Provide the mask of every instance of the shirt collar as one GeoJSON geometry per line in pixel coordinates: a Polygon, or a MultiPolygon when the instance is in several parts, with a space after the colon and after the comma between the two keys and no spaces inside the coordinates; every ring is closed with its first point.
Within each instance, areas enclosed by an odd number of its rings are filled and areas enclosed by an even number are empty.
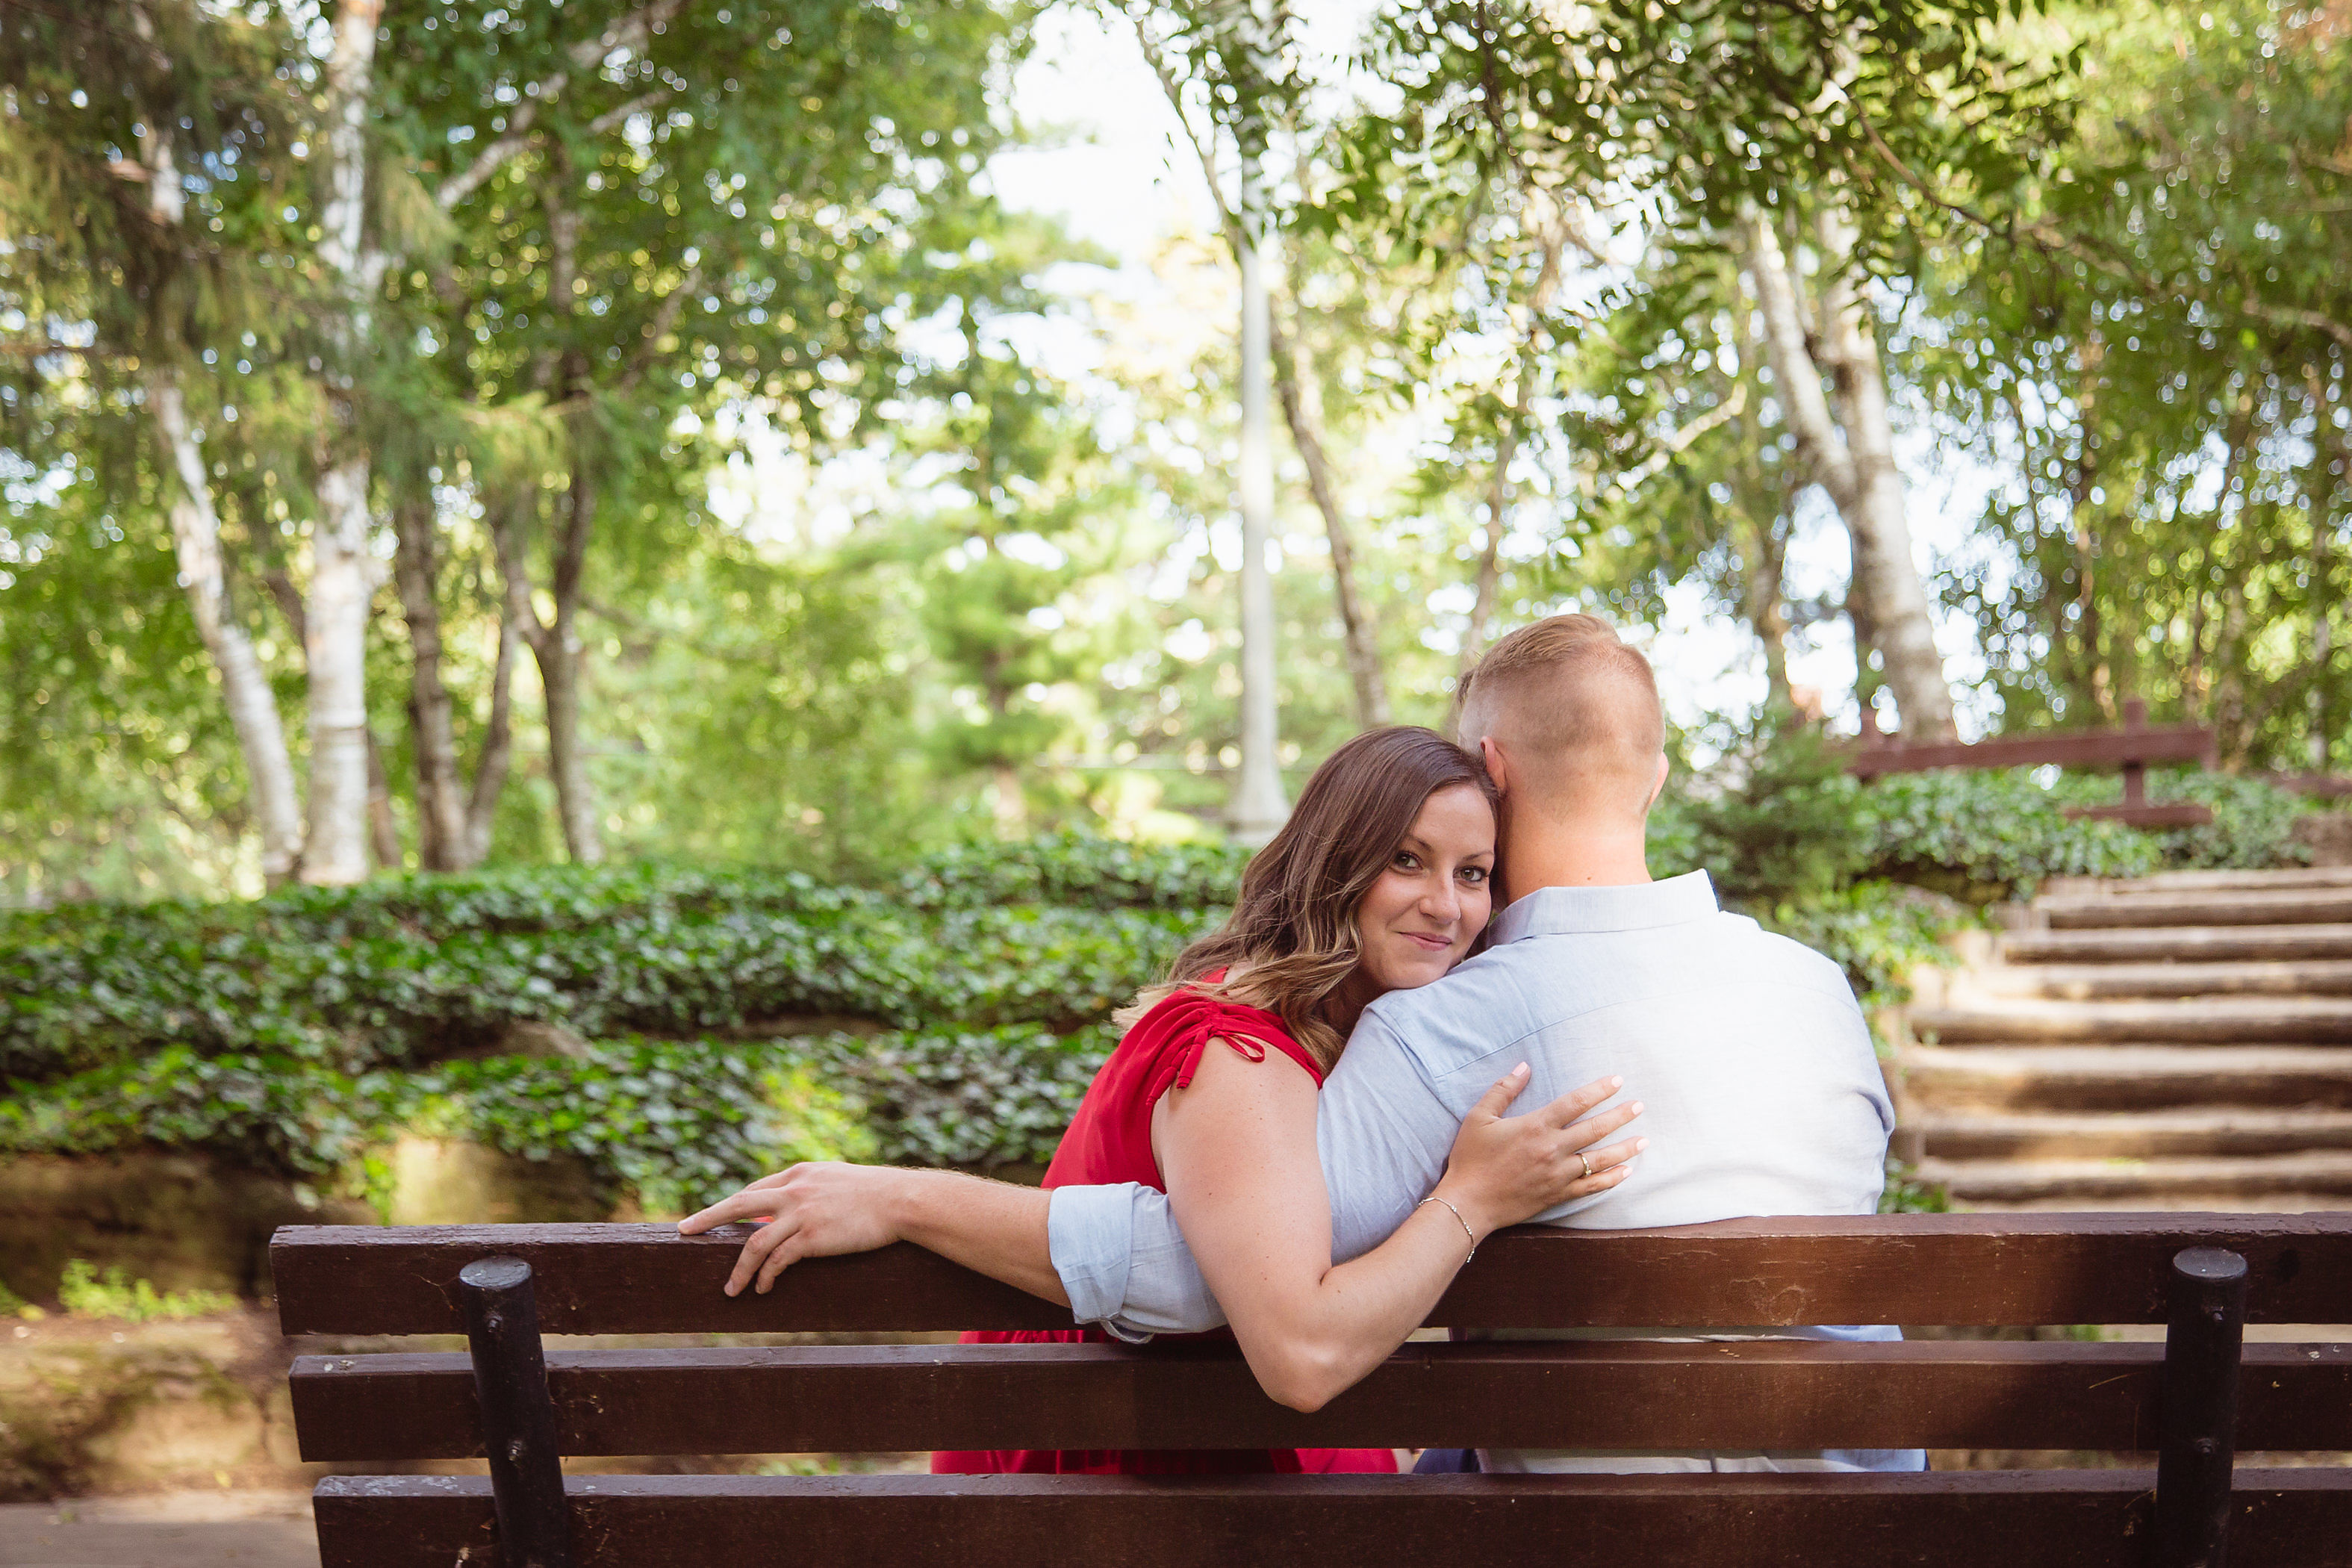
{"type": "Polygon", "coordinates": [[[1594,933],[1655,928],[1695,922],[1718,913],[1718,905],[1708,874],[1703,869],[1645,884],[1591,887],[1546,887],[1515,900],[1493,924],[1491,941],[1496,945],[1539,935],[1594,933]]]}

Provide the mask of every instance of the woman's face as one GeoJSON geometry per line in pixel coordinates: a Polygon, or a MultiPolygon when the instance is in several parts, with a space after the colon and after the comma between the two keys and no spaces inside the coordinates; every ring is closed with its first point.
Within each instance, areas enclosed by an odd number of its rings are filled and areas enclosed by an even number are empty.
{"type": "Polygon", "coordinates": [[[1463,957],[1489,918],[1497,825],[1484,793],[1472,785],[1460,784],[1441,789],[1430,795],[1384,870],[1363,898],[1357,914],[1360,952],[1359,976],[1382,991],[1422,986],[1440,977],[1463,957]]]}

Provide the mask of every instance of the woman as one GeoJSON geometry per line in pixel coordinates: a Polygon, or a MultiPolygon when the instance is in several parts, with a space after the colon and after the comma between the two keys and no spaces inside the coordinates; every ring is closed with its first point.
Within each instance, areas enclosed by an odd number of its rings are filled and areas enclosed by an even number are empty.
{"type": "MultiPolygon", "coordinates": [[[[1316,1148],[1316,1095],[1363,1009],[1385,991],[1430,984],[1468,953],[1488,921],[1496,855],[1495,796],[1476,757],[1427,730],[1394,727],[1350,740],[1317,770],[1286,827],[1250,863],[1233,917],[1178,957],[1170,984],[1146,992],[1124,1016],[1128,1031],[1090,1087],[1045,1175],[1044,1186],[1141,1182],[1164,1192],[1254,1373],[1273,1399],[1310,1411],[1363,1376],[1418,1327],[1474,1248],[1489,1232],[1617,1184],[1641,1140],[1580,1153],[1639,1113],[1639,1103],[1578,1121],[1620,1086],[1604,1079],[1525,1117],[1501,1115],[1527,1079],[1524,1064],[1496,1084],[1464,1123],[1439,1185],[1381,1247],[1347,1264],[1332,1265],[1330,1212],[1316,1148]]],[[[767,1288],[790,1261],[910,1240],[1035,1294],[1067,1304],[1046,1244],[1047,1193],[946,1173],[803,1163],[680,1222],[686,1235],[735,1220],[773,1215],[746,1244],[726,1289],[767,1288]]],[[[935,1468],[1137,1473],[1391,1468],[1385,1456],[1285,1451],[952,1454],[935,1457],[935,1468]]],[[[1064,1341],[1104,1337],[1093,1329],[984,1337],[1064,1341]]]]}

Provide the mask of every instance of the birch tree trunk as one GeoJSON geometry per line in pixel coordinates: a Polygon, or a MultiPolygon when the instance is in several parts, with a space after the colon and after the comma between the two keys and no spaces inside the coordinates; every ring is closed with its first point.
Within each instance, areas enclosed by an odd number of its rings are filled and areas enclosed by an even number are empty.
{"type": "Polygon", "coordinates": [[[1391,712],[1375,629],[1360,600],[1356,583],[1352,536],[1339,500],[1323,433],[1320,404],[1296,331],[1286,331],[1268,315],[1277,390],[1293,441],[1306,469],[1310,495],[1324,522],[1331,557],[1334,587],[1360,727],[1369,729],[1390,724],[1391,712]]]}
{"type": "MultiPolygon", "coordinates": [[[[1267,326],[1276,384],[1287,426],[1307,472],[1310,495],[1324,523],[1332,562],[1333,584],[1360,726],[1367,729],[1389,724],[1391,713],[1376,631],[1358,593],[1352,536],[1338,498],[1312,367],[1306,363],[1302,332],[1295,322],[1288,330],[1269,310],[1267,326]]],[[[1225,203],[1210,144],[1195,132],[1160,39],[1148,22],[1139,17],[1136,24],[1142,50],[1192,145],[1237,263],[1250,242],[1239,218],[1225,203]]],[[[1296,268],[1286,252],[1284,262],[1288,294],[1295,306],[1298,294],[1296,268]]]]}
{"type": "Polygon", "coordinates": [[[1788,672],[1787,639],[1790,628],[1784,589],[1785,556],[1783,542],[1775,537],[1770,520],[1744,510],[1734,525],[1734,545],[1739,558],[1744,614],[1762,649],[1768,682],[1768,701],[1777,709],[1793,709],[1793,693],[1788,672]]]}
{"type": "MultiPolygon", "coordinates": [[[[551,574],[552,621],[541,624],[535,614],[524,629],[541,675],[549,742],[549,763],[568,854],[575,864],[598,865],[604,859],[595,799],[580,731],[583,652],[577,624],[587,553],[600,498],[592,466],[595,433],[586,357],[575,348],[563,352],[553,369],[557,401],[571,407],[567,459],[570,474],[551,574]]],[[[552,181],[543,197],[550,234],[549,296],[553,314],[566,323],[572,315],[582,215],[569,208],[552,181]]],[[[569,163],[559,146],[554,152],[555,180],[569,176],[569,163]]]]}
{"type": "Polygon", "coordinates": [[[1242,278],[1241,342],[1241,416],[1238,498],[1242,528],[1241,600],[1241,760],[1231,807],[1232,828],[1238,841],[1255,847],[1268,841],[1287,818],[1288,807],[1279,772],[1274,602],[1266,553],[1271,534],[1273,494],[1268,392],[1269,308],[1257,223],[1257,174],[1255,155],[1244,151],[1242,166],[1240,216],[1244,231],[1239,256],[1242,278]]]}
{"type": "Polygon", "coordinates": [[[203,639],[220,678],[224,698],[246,763],[252,806],[261,839],[261,865],[266,880],[273,886],[289,879],[299,868],[303,850],[302,808],[278,710],[268,678],[250,638],[230,612],[226,595],[218,522],[200,448],[188,424],[180,388],[170,371],[158,368],[145,378],[145,402],[180,484],[169,506],[177,563],[203,639]]]}
{"type": "Polygon", "coordinates": [[[1520,197],[1540,247],[1541,263],[1527,302],[1527,319],[1519,347],[1519,366],[1505,425],[1497,437],[1496,462],[1490,478],[1484,542],[1474,581],[1474,597],[1458,663],[1459,675],[1466,676],[1483,654],[1499,599],[1500,548],[1507,535],[1515,490],[1509,473],[1531,412],[1542,323],[1564,277],[1565,252],[1574,235],[1572,216],[1565,207],[1540,197],[1521,178],[1520,197]],[[1538,216],[1540,200],[1549,205],[1548,215],[1538,216]]]}
{"type": "MultiPolygon", "coordinates": [[[[251,803],[261,840],[261,868],[269,885],[280,884],[297,873],[304,852],[300,799],[276,700],[255,647],[227,604],[219,521],[207,471],[175,374],[158,353],[143,381],[143,401],[177,486],[168,505],[177,565],[204,642],[220,679],[225,700],[247,769],[251,803]]],[[[162,227],[176,230],[184,218],[185,193],[176,163],[172,129],[159,123],[150,127],[141,149],[150,216],[162,227]]],[[[142,6],[132,11],[133,26],[143,39],[152,37],[152,24],[142,6]]]]}
{"type": "Polygon", "coordinates": [[[584,657],[576,622],[587,547],[595,517],[597,492],[577,442],[583,417],[576,420],[572,479],[551,578],[554,618],[533,646],[546,700],[550,764],[568,853],[574,864],[601,865],[604,856],[593,784],[589,777],[580,723],[584,657]]]}
{"type": "Polygon", "coordinates": [[[1744,259],[1756,288],[1775,385],[1801,471],[1829,493],[1846,526],[1853,550],[1852,603],[1857,610],[1857,650],[1867,637],[1883,658],[1886,683],[1896,698],[1902,734],[1910,739],[1949,739],[1956,733],[1951,696],[1909,535],[1901,475],[1895,462],[1885,382],[1865,301],[1849,279],[1852,234],[1838,218],[1823,220],[1823,267],[1830,279],[1819,303],[1819,332],[1810,340],[1804,329],[1798,277],[1769,223],[1752,210],[1740,226],[1744,259]],[[1822,385],[1824,375],[1834,378],[1837,405],[1834,415],[1822,385]]]}
{"type": "Polygon", "coordinates": [[[310,826],[301,878],[313,884],[347,885],[362,879],[368,872],[369,771],[364,650],[368,607],[377,583],[375,564],[369,555],[371,461],[356,430],[352,364],[368,339],[371,300],[388,259],[365,240],[366,125],[381,0],[341,0],[336,12],[334,49],[329,62],[328,196],[321,208],[320,258],[337,281],[346,307],[335,334],[341,362],[330,374],[333,423],[317,488],[320,514],[311,531],[311,568],[307,630],[310,745],[310,826]]]}
{"type": "Polygon", "coordinates": [[[1499,551],[1507,531],[1513,489],[1508,474],[1517,454],[1532,393],[1534,365],[1530,358],[1523,360],[1505,427],[1499,434],[1487,497],[1484,542],[1474,580],[1474,598],[1458,657],[1458,676],[1466,677],[1483,655],[1499,596],[1499,551]]]}
{"type": "Polygon", "coordinates": [[[408,706],[415,758],[420,868],[448,872],[466,868],[467,814],[454,738],[453,702],[442,675],[443,647],[436,594],[439,558],[430,495],[404,498],[394,509],[396,540],[394,577],[412,653],[412,679],[408,706]]]}
{"type": "Polygon", "coordinates": [[[491,703],[483,746],[468,796],[462,860],[466,868],[479,864],[488,852],[497,807],[509,773],[511,747],[511,679],[520,641],[511,615],[502,616],[492,685],[491,703]]]}

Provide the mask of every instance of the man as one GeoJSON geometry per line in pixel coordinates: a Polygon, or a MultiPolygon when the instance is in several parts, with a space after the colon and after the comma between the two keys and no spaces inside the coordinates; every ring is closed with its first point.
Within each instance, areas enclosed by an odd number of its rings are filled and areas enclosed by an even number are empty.
{"type": "MultiPolygon", "coordinates": [[[[1645,863],[1645,821],[1666,776],[1663,719],[1649,663],[1596,617],[1570,614],[1527,626],[1498,642],[1466,681],[1458,721],[1462,743],[1479,748],[1500,795],[1505,910],[1491,928],[1492,947],[1430,985],[1384,995],[1366,1011],[1318,1100],[1318,1147],[1331,1201],[1335,1260],[1376,1247],[1436,1184],[1463,1117],[1507,1067],[1525,1059],[1534,1071],[1520,1104],[1542,1104],[1573,1087],[1612,1073],[1640,1088],[1650,1149],[1619,1186],[1542,1215],[1543,1222],[1592,1229],[1667,1226],[1739,1216],[1874,1212],[1893,1114],[1868,1031],[1841,970],[1818,953],[1719,910],[1704,871],[1654,882],[1645,863]]],[[[1129,1339],[1223,1323],[1160,1193],[1129,1185],[1055,1189],[1047,1216],[1052,1259],[1076,1317],[1129,1339]]],[[[1918,1450],[1654,1455],[1486,1450],[1480,1464],[1491,1471],[1919,1468],[1918,1450]]],[[[1894,1329],[1657,1331],[1641,1337],[1895,1339],[1894,1329]]]]}

